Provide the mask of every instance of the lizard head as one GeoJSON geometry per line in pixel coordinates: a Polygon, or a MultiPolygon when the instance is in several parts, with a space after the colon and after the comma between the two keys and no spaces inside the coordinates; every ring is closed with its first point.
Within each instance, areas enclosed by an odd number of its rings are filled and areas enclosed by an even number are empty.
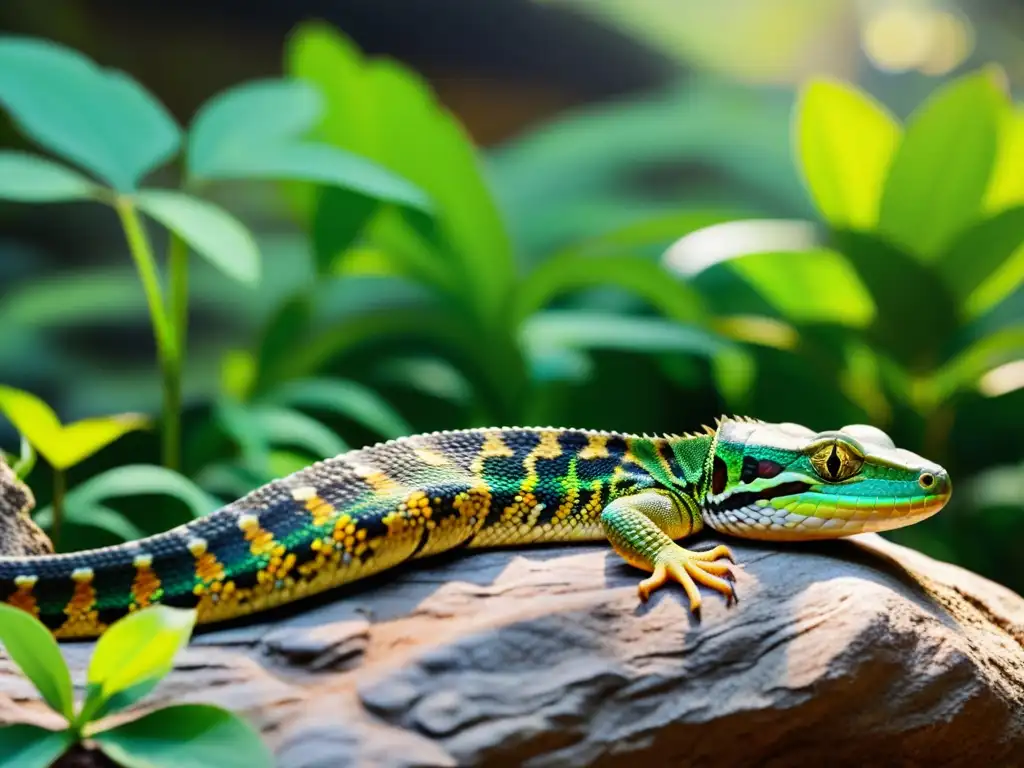
{"type": "Polygon", "coordinates": [[[938,512],[950,498],[951,484],[945,469],[907,450],[897,448],[883,431],[869,425],[853,425],[818,433],[797,424],[772,424],[748,420],[727,418],[720,421],[716,434],[710,486],[704,502],[704,520],[714,529],[748,538],[787,540],[836,538],[858,533],[889,530],[913,524],[938,512]]]}

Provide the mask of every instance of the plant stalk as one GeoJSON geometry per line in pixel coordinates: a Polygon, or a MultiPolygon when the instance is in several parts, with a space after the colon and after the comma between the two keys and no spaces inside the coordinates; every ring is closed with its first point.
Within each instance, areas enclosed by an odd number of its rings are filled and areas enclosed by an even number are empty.
{"type": "Polygon", "coordinates": [[[175,418],[164,423],[164,465],[176,471],[180,467],[182,396],[182,377],[187,343],[188,321],[188,288],[189,272],[187,243],[172,230],[168,248],[168,296],[170,325],[174,340],[175,362],[173,369],[164,369],[165,410],[175,414],[175,418]]]}
{"type": "Polygon", "coordinates": [[[165,467],[176,470],[179,466],[180,446],[181,408],[180,385],[181,374],[180,357],[174,325],[165,305],[157,267],[150,243],[137,211],[129,197],[117,197],[114,206],[119,215],[130,251],[140,277],[147,300],[163,379],[162,452],[162,462],[165,467]]]}
{"type": "Polygon", "coordinates": [[[52,492],[52,504],[53,516],[50,536],[54,552],[60,553],[64,511],[64,501],[66,490],[66,475],[63,469],[54,468],[52,492]]]}

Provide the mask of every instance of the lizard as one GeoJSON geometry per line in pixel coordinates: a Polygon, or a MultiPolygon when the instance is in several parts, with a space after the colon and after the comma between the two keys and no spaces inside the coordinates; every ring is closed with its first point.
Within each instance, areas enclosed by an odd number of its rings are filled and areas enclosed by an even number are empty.
{"type": "Polygon", "coordinates": [[[198,625],[245,617],[379,573],[408,561],[451,551],[557,542],[606,541],[629,564],[650,574],[637,585],[642,601],[670,581],[680,584],[699,618],[702,585],[724,595],[728,605],[736,599],[733,551],[724,543],[702,551],[686,549],[677,542],[706,528],[735,537],[782,542],[836,538],[909,526],[938,512],[951,497],[951,482],[944,468],[897,446],[882,430],[864,424],[819,433],[798,424],[765,422],[749,417],[722,417],[697,432],[657,436],[562,428],[476,428],[403,437],[326,459],[256,489],[217,510],[168,531],[132,542],[81,552],[0,558],[0,599],[38,617],[57,639],[94,638],[120,617],[157,603],[196,609],[198,625]]]}

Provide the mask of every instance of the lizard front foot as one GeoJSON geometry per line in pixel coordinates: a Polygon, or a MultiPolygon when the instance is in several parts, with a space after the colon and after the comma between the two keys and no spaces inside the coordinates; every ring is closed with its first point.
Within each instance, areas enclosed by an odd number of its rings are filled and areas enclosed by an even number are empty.
{"type": "Polygon", "coordinates": [[[697,582],[726,595],[727,604],[739,601],[732,581],[734,577],[730,565],[718,561],[724,558],[735,564],[735,558],[727,546],[719,545],[710,550],[702,552],[690,551],[674,543],[668,545],[655,557],[653,574],[638,585],[638,592],[641,599],[647,601],[651,593],[671,580],[681,584],[690,601],[691,612],[698,613],[702,604],[697,582]]]}

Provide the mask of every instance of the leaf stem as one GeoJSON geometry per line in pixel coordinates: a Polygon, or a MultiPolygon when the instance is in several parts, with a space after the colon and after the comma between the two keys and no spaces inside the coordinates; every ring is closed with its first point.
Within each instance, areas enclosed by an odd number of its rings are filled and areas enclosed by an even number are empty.
{"type": "Polygon", "coordinates": [[[176,469],[179,463],[181,406],[180,387],[181,370],[180,356],[174,324],[165,305],[157,267],[150,243],[137,211],[130,198],[119,196],[114,203],[122,224],[131,254],[140,277],[147,300],[163,378],[162,460],[165,467],[176,469]]]}
{"type": "Polygon", "coordinates": [[[165,421],[163,436],[164,442],[164,465],[177,471],[180,461],[182,394],[182,371],[185,358],[188,328],[188,282],[189,278],[188,245],[177,233],[170,231],[168,254],[168,295],[171,331],[174,335],[175,363],[173,370],[165,370],[165,408],[176,415],[175,419],[165,421]]]}
{"type": "Polygon", "coordinates": [[[53,516],[51,530],[51,541],[55,552],[61,552],[61,540],[64,511],[64,499],[66,491],[66,475],[64,470],[55,467],[53,476],[52,497],[52,504],[53,516]]]}

